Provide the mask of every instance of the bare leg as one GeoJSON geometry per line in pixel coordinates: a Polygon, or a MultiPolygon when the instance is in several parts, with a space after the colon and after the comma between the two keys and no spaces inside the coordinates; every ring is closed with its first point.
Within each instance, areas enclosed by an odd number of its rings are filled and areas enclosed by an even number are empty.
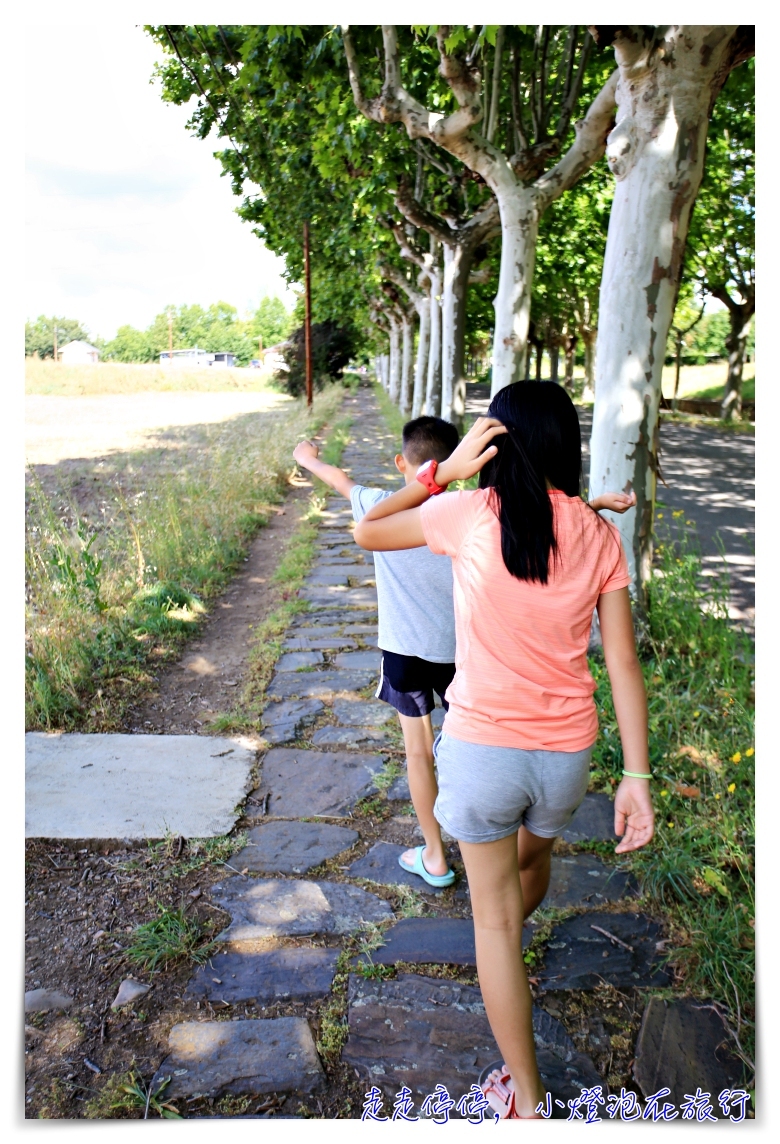
{"type": "Polygon", "coordinates": [[[544,1091],[537,1067],[532,1028],[532,1001],[522,957],[523,900],[518,865],[518,842],[515,834],[494,842],[478,844],[459,842],[468,877],[475,931],[477,968],[481,990],[491,1028],[502,1053],[516,1093],[515,1102],[516,1112],[523,1117],[534,1116],[537,1105],[544,1100],[544,1091]]]}
{"type": "MultiPolygon", "coordinates": [[[[434,768],[433,747],[434,738],[430,716],[414,717],[399,714],[407,757],[408,777],[411,798],[426,845],[423,855],[423,862],[428,872],[436,877],[446,874],[448,868],[439,825],[433,814],[433,808],[438,791],[434,768]]],[[[414,859],[414,851],[407,851],[402,857],[410,864],[414,859]]]]}
{"type": "Polygon", "coordinates": [[[533,911],[540,905],[546,895],[550,879],[551,853],[555,838],[544,838],[533,834],[521,825],[518,835],[518,857],[519,871],[524,907],[524,917],[528,918],[533,911]]]}

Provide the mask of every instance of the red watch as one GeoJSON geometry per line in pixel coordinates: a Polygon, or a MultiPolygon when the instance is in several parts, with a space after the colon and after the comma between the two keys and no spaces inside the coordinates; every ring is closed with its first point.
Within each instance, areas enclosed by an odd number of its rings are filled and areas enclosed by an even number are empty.
{"type": "Polygon", "coordinates": [[[428,491],[433,496],[446,491],[446,485],[442,486],[435,481],[435,476],[439,463],[435,460],[428,460],[419,467],[416,474],[416,478],[428,491]]]}

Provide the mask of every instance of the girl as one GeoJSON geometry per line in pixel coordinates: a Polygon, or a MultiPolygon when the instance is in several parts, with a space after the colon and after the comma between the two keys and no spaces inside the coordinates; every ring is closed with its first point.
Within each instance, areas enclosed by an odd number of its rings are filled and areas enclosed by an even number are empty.
{"type": "Polygon", "coordinates": [[[649,793],[646,695],[635,646],[628,587],[630,579],[618,532],[581,499],[581,442],[577,413],[565,390],[552,383],[518,383],[504,388],[446,461],[421,465],[416,482],[371,508],[354,530],[355,542],[370,551],[422,547],[452,557],[456,624],[456,675],[447,692],[449,707],[436,749],[439,789],[434,813],[442,828],[458,839],[469,883],[475,929],[477,968],[487,1015],[506,1065],[490,1074],[482,1090],[501,1117],[533,1118],[544,1093],[535,1058],[531,1016],[532,1002],[521,951],[522,922],[547,893],[553,839],[564,830],[587,791],[591,750],[599,729],[586,655],[593,608],[597,610],[626,766],[615,797],[616,854],[645,846],[653,835],[653,811],[649,793]],[[480,489],[437,496],[449,484],[480,472],[480,489]]]}

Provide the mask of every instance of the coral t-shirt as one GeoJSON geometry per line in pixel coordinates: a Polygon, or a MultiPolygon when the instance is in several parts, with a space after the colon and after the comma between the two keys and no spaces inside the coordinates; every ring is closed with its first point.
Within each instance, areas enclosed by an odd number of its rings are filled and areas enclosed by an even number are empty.
{"type": "Polygon", "coordinates": [[[433,497],[421,507],[422,529],[431,552],[452,556],[456,629],[456,675],[445,696],[450,705],[445,722],[446,733],[468,742],[535,750],[574,752],[592,746],[599,727],[593,695],[596,686],[587,666],[587,651],[593,611],[600,594],[626,587],[631,581],[617,528],[598,517],[580,498],[571,498],[559,491],[551,491],[558,553],[546,585],[517,579],[506,570],[501,553],[500,522],[489,504],[490,490],[456,492],[433,497]]]}

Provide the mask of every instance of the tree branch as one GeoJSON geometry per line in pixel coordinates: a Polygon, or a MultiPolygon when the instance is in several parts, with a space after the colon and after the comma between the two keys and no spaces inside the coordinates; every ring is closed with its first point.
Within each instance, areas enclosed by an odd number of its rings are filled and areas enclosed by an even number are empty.
{"type": "Polygon", "coordinates": [[[607,136],[613,125],[616,104],[615,95],[619,74],[617,69],[610,77],[592,103],[585,117],[575,125],[576,140],[554,168],[537,179],[534,185],[540,193],[542,207],[546,206],[576,182],[580,175],[604,154],[607,136]]]}
{"type": "Polygon", "coordinates": [[[382,96],[369,100],[364,96],[361,85],[359,67],[348,25],[342,25],[341,29],[342,39],[344,46],[353,98],[356,106],[367,118],[376,122],[383,122],[381,111],[382,96]]]}
{"type": "Polygon", "coordinates": [[[522,110],[519,86],[521,66],[521,55],[519,47],[513,46],[512,51],[512,82],[511,86],[512,104],[512,117],[514,132],[514,144],[516,152],[527,150],[528,146],[527,138],[524,131],[522,121],[522,110]]]}
{"type": "Polygon", "coordinates": [[[495,46],[490,110],[487,128],[486,138],[491,144],[494,140],[498,121],[498,114],[501,90],[500,85],[505,28],[502,24],[498,29],[495,46]]]}
{"type": "MultiPolygon", "coordinates": [[[[573,112],[582,89],[586,66],[591,53],[594,41],[590,33],[586,28],[576,76],[572,79],[572,68],[570,67],[567,86],[564,90],[563,101],[561,111],[555,131],[556,136],[562,139],[567,133],[573,112]]],[[[571,62],[573,66],[573,52],[571,62]]]]}

